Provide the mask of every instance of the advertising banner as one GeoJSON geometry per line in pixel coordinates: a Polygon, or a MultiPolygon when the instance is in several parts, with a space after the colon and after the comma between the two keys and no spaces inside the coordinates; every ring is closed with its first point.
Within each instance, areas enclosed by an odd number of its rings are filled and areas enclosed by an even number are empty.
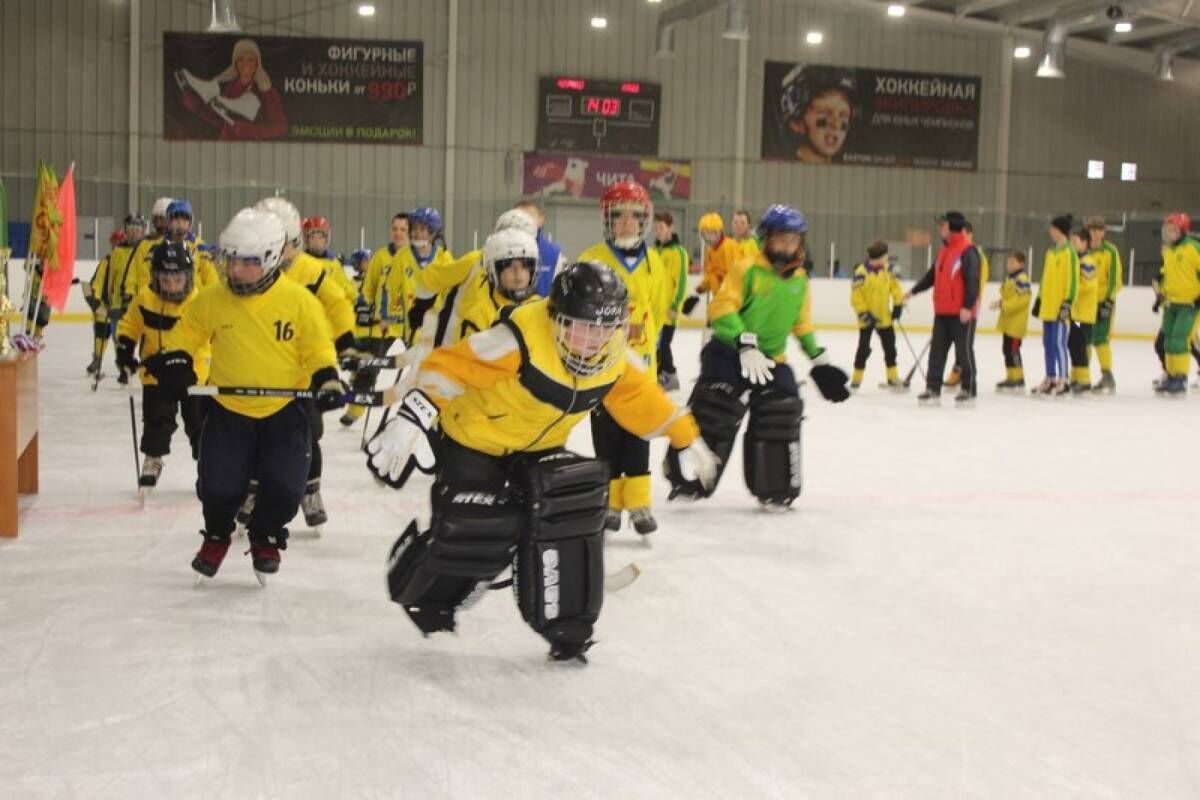
{"type": "Polygon", "coordinates": [[[814,164],[850,164],[972,171],[977,170],[981,97],[980,77],[767,61],[764,70],[764,91],[761,158],[814,164]]]}
{"type": "Polygon", "coordinates": [[[646,187],[654,201],[689,200],[691,195],[692,166],[690,161],[669,161],[657,159],[604,156],[575,156],[526,152],[524,158],[523,195],[536,197],[600,198],[610,185],[621,181],[633,180],[646,187]]]}
{"type": "Polygon", "coordinates": [[[423,84],[423,43],[419,41],[387,41],[165,32],[163,36],[163,95],[164,135],[167,140],[279,141],[315,141],[418,145],[422,143],[423,84]]]}

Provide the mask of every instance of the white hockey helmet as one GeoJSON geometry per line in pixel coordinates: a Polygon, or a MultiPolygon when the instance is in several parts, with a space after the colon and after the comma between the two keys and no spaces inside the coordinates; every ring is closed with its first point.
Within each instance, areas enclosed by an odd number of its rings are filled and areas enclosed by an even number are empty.
{"type": "Polygon", "coordinates": [[[499,294],[518,303],[529,297],[534,288],[539,257],[538,244],[533,236],[515,227],[496,231],[485,241],[482,253],[483,262],[489,282],[499,294]],[[505,288],[500,280],[500,274],[515,260],[525,261],[529,276],[529,281],[525,287],[518,289],[505,288]]]}
{"type": "Polygon", "coordinates": [[[497,218],[494,230],[497,232],[512,229],[521,231],[533,237],[537,236],[537,228],[535,220],[524,210],[517,208],[513,208],[503,213],[497,218]]]}
{"type": "Polygon", "coordinates": [[[262,292],[272,284],[276,278],[286,238],[283,226],[276,215],[256,208],[244,208],[237,213],[218,237],[222,279],[234,294],[247,295],[262,292]],[[235,259],[258,260],[263,268],[262,278],[251,283],[232,280],[228,272],[229,261],[235,259]]]}
{"type": "Polygon", "coordinates": [[[302,226],[301,217],[296,207],[283,197],[269,197],[261,200],[253,207],[258,210],[270,213],[276,216],[282,226],[288,242],[297,248],[301,247],[302,226]]]}
{"type": "Polygon", "coordinates": [[[153,217],[166,218],[168,208],[173,201],[174,203],[174,198],[168,197],[159,197],[154,202],[152,207],[151,216],[153,217]]]}

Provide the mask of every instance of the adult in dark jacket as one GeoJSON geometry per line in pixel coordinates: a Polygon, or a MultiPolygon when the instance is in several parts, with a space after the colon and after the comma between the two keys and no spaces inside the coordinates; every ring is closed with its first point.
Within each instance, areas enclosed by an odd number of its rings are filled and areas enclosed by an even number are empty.
{"type": "Polygon", "coordinates": [[[935,314],[926,376],[927,388],[917,399],[923,404],[940,404],[943,374],[950,345],[954,344],[957,363],[961,366],[960,390],[955,402],[970,402],[975,395],[976,370],[970,343],[975,323],[974,309],[979,296],[980,257],[963,231],[968,221],[961,212],[951,211],[938,219],[943,246],[939,251],[934,265],[912,288],[904,297],[905,304],[915,295],[932,288],[935,314]]]}

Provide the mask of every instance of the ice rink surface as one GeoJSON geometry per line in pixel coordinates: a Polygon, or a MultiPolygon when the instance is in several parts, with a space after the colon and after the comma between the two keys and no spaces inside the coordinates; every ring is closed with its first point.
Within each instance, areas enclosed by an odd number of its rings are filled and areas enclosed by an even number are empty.
{"type": "MultiPolygon", "coordinates": [[[[426,517],[428,478],[397,493],[374,485],[358,451],[359,436],[326,417],[324,497],[331,517],[320,539],[296,525],[279,574],[261,590],[237,540],[215,582],[195,589],[189,563],[200,542],[194,470],[180,430],[159,488],[141,511],[136,502],[127,395],[108,378],[94,395],[84,374],[91,326],[52,325],[41,361],[41,495],[22,499],[22,537],[0,545],[0,797],[409,798],[1179,798],[1200,796],[1200,399],[1159,401],[1148,387],[1158,368],[1148,342],[1116,343],[1117,397],[1051,401],[995,396],[990,387],[1004,376],[997,337],[981,335],[977,349],[985,387],[975,409],[918,409],[914,394],[895,396],[874,388],[884,375],[878,344],[862,394],[834,407],[806,387],[803,496],[786,516],[760,513],[742,485],[739,448],[716,496],[702,505],[668,505],[662,479],[654,487],[660,530],[648,550],[627,530],[609,541],[608,570],[635,560],[645,572],[633,586],[606,599],[588,667],[548,664],[545,643],[522,623],[509,592],[497,591],[459,618],[459,633],[425,640],[386,595],[383,570],[388,548],[414,513],[426,517]]],[[[675,343],[686,395],[695,372],[700,333],[681,330],[675,343]]],[[[820,333],[838,363],[851,367],[853,333],[820,333]]],[[[1025,343],[1028,374],[1041,379],[1040,339],[1025,343]]],[[[591,452],[585,424],[572,442],[591,452]]]]}

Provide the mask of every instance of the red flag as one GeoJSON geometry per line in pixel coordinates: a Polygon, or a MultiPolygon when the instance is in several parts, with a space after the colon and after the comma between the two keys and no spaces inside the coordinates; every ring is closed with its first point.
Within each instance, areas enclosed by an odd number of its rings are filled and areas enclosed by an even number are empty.
{"type": "Polygon", "coordinates": [[[74,164],[72,163],[59,187],[57,199],[57,207],[62,220],[57,243],[57,264],[51,264],[45,272],[43,284],[45,296],[51,307],[61,312],[66,304],[73,278],[77,241],[77,225],[73,176],[74,164]]]}

